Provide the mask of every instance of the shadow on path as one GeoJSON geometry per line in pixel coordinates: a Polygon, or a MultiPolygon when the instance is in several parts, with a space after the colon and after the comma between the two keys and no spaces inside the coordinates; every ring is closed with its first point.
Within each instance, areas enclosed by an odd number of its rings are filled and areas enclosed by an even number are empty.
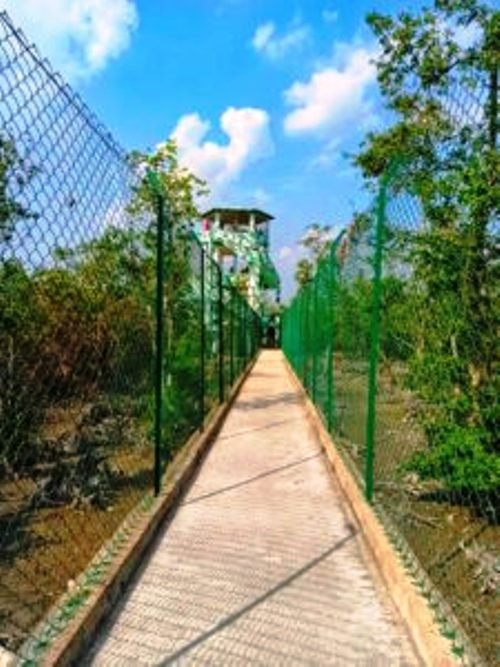
{"type": "Polygon", "coordinates": [[[259,480],[300,465],[318,457],[322,454],[322,450],[312,455],[296,461],[269,470],[252,477],[222,488],[196,497],[181,504],[182,507],[188,505],[201,501],[206,499],[247,485],[259,480]]]}
{"type": "Polygon", "coordinates": [[[295,421],[303,422],[303,417],[297,417],[292,419],[285,419],[273,422],[264,426],[254,428],[236,432],[230,433],[226,435],[221,435],[217,436],[217,440],[226,440],[234,438],[239,436],[270,429],[281,425],[295,421]]]}
{"type": "Polygon", "coordinates": [[[290,585],[296,580],[314,568],[332,554],[340,549],[353,539],[357,532],[353,525],[348,526],[349,534],[315,558],[309,561],[302,567],[257,598],[237,611],[229,615],[214,626],[191,641],[186,644],[164,660],[158,663],[157,667],[168,667],[174,664],[192,650],[226,628],[232,625],[255,608],[271,597],[290,585]]]}
{"type": "MultiPolygon", "coordinates": [[[[288,392],[284,392],[272,395],[264,396],[263,397],[261,392],[249,400],[238,399],[238,400],[231,410],[235,413],[239,411],[246,411],[265,410],[279,405],[283,406],[296,405],[300,405],[302,401],[301,397],[297,393],[292,391],[288,392]]],[[[248,391],[245,395],[249,395],[248,391]]]]}

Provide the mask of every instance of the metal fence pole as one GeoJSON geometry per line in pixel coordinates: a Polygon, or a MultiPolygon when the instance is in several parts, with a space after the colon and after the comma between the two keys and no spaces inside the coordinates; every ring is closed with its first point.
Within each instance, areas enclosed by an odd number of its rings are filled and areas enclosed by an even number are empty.
{"type": "Polygon", "coordinates": [[[200,247],[201,252],[200,267],[201,271],[200,280],[200,334],[200,396],[200,427],[202,431],[204,429],[205,403],[205,392],[206,352],[205,310],[205,251],[200,247]]]}
{"type": "Polygon", "coordinates": [[[328,378],[327,382],[328,420],[328,429],[331,434],[336,424],[335,376],[335,363],[334,356],[335,352],[336,318],[336,314],[338,291],[338,266],[337,253],[339,245],[346,231],[342,230],[331,245],[329,261],[329,311],[330,315],[329,322],[328,378]]]}
{"type": "Polygon", "coordinates": [[[334,333],[336,284],[335,279],[335,274],[336,252],[337,248],[334,242],[330,249],[330,254],[328,260],[328,291],[327,289],[329,307],[328,338],[327,352],[328,356],[327,361],[327,420],[328,430],[331,434],[333,430],[335,405],[334,402],[334,389],[333,385],[334,381],[334,361],[333,357],[334,353],[334,333]]]}
{"type": "Polygon", "coordinates": [[[382,179],[378,195],[376,214],[375,247],[373,266],[373,286],[370,341],[369,376],[367,408],[366,437],[365,486],[366,499],[372,503],[374,488],[374,454],[375,444],[377,377],[379,350],[381,306],[383,249],[388,180],[387,172],[382,179]]]}
{"type": "Polygon", "coordinates": [[[218,329],[219,339],[218,352],[219,350],[218,367],[219,401],[221,404],[224,400],[224,342],[223,319],[223,291],[222,272],[219,266],[217,267],[218,287],[218,329]]]}
{"type": "Polygon", "coordinates": [[[242,298],[240,294],[238,301],[238,326],[237,347],[238,369],[238,374],[242,372],[246,364],[246,361],[243,349],[242,342],[242,337],[245,326],[245,316],[244,303],[242,298]]]}
{"type": "Polygon", "coordinates": [[[313,333],[311,341],[312,363],[312,383],[311,394],[313,403],[316,404],[317,398],[317,386],[318,364],[318,356],[320,345],[320,334],[318,312],[318,292],[319,274],[317,271],[314,281],[312,299],[312,317],[313,333]]]}
{"type": "Polygon", "coordinates": [[[488,122],[489,132],[489,138],[490,146],[494,149],[496,148],[497,140],[498,112],[498,67],[494,66],[490,73],[489,100],[489,118],[488,122]]]}
{"type": "Polygon", "coordinates": [[[313,365],[312,361],[313,357],[312,350],[312,332],[313,324],[312,317],[313,287],[310,281],[306,288],[306,323],[305,353],[307,360],[307,365],[306,388],[310,397],[312,393],[312,379],[313,365]]]}
{"type": "Polygon", "coordinates": [[[160,194],[157,204],[157,231],[156,276],[156,345],[155,368],[155,406],[154,429],[154,491],[156,496],[160,493],[162,468],[161,453],[161,442],[163,418],[163,389],[164,383],[163,378],[164,356],[164,330],[165,324],[164,317],[165,257],[164,251],[165,237],[164,199],[160,194]]]}
{"type": "Polygon", "coordinates": [[[230,386],[232,386],[234,381],[234,315],[235,297],[235,293],[231,287],[229,290],[230,299],[229,297],[229,330],[230,352],[230,386]]]}
{"type": "Polygon", "coordinates": [[[301,331],[302,331],[300,349],[301,354],[302,378],[301,378],[305,388],[308,392],[307,371],[307,357],[306,352],[308,336],[307,335],[307,284],[303,289],[300,304],[300,316],[299,316],[301,331]]]}

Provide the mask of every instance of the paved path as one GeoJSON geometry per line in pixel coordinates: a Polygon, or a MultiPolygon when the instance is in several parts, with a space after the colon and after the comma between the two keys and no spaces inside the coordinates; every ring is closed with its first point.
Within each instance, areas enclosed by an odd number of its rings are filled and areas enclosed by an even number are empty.
{"type": "Polygon", "coordinates": [[[306,419],[305,410],[286,371],[280,351],[264,351],[247,380],[193,486],[123,601],[103,630],[87,660],[91,665],[262,665],[266,667],[302,665],[394,666],[419,664],[389,600],[365,563],[356,527],[351,524],[335,482],[306,419]]]}

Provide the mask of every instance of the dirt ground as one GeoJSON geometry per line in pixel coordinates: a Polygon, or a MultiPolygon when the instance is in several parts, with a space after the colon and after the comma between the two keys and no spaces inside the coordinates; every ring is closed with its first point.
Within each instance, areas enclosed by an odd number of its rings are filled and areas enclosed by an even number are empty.
{"type": "Polygon", "coordinates": [[[109,465],[123,473],[116,476],[112,491],[112,499],[105,509],[82,504],[65,504],[54,507],[31,507],[31,499],[36,489],[36,482],[28,477],[0,481],[0,532],[2,536],[2,558],[0,562],[0,643],[12,650],[17,649],[62,593],[72,586],[73,580],[83,571],[100,548],[113,534],[128,514],[152,486],[152,448],[130,447],[115,449],[108,459],[109,465]]]}
{"type": "MultiPolygon", "coordinates": [[[[473,503],[472,497],[463,497],[452,501],[446,494],[437,492],[436,484],[420,482],[414,475],[403,472],[400,466],[415,452],[426,446],[415,416],[415,400],[409,392],[401,387],[404,369],[399,368],[388,374],[380,373],[377,406],[377,428],[375,462],[376,497],[412,550],[435,586],[451,607],[460,623],[488,665],[500,665],[500,530],[498,514],[481,512],[473,503]]],[[[339,364],[337,359],[337,398],[343,451],[363,474],[364,450],[366,412],[367,368],[339,364]]]]}

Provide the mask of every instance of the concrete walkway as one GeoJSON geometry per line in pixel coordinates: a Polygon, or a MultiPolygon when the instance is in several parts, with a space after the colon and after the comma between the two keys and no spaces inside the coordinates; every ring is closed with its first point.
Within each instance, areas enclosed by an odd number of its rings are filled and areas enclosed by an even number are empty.
{"type": "Polygon", "coordinates": [[[383,588],[364,558],[357,527],[350,522],[337,486],[306,418],[305,409],[289,377],[280,351],[264,351],[247,380],[197,478],[170,525],[166,527],[126,597],[102,632],[85,663],[95,665],[285,665],[349,665],[390,666],[420,664],[383,588]]]}

